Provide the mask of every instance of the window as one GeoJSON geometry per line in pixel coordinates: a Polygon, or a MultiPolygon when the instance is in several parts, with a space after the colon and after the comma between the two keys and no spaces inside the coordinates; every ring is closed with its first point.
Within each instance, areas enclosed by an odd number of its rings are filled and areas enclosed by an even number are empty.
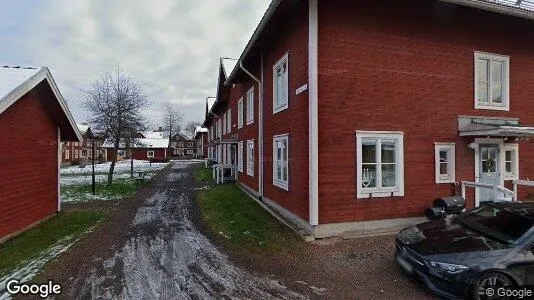
{"type": "Polygon", "coordinates": [[[87,150],[82,150],[81,153],[81,157],[86,157],[87,155],[87,150]]]}
{"type": "Polygon", "coordinates": [[[147,156],[148,158],[152,158],[156,155],[154,155],[154,151],[152,150],[148,150],[147,152],[147,156]]]}
{"type": "Polygon", "coordinates": [[[222,123],[222,133],[224,136],[227,132],[227,127],[226,129],[227,121],[227,114],[225,113],[223,114],[222,123]]]}
{"type": "Polygon", "coordinates": [[[238,171],[242,173],[243,171],[243,156],[244,144],[241,140],[238,144],[238,171]]]}
{"type": "Polygon", "coordinates": [[[455,143],[435,143],[435,183],[455,183],[455,143]]]}
{"type": "Polygon", "coordinates": [[[88,152],[88,157],[90,157],[91,159],[92,155],[92,149],[89,149],[88,152]]]}
{"type": "Polygon", "coordinates": [[[190,155],[194,154],[193,153],[193,150],[187,150],[187,154],[190,155]]]}
{"type": "Polygon", "coordinates": [[[79,156],[79,152],[76,148],[76,150],[74,150],[74,157],[76,160],[79,156]]]}
{"type": "Polygon", "coordinates": [[[505,56],[483,53],[479,52],[475,52],[475,109],[509,110],[509,57],[505,56]]]}
{"type": "Polygon", "coordinates": [[[519,179],[519,163],[518,144],[505,144],[503,148],[504,152],[504,180],[515,180],[519,179]]]}
{"type": "Polygon", "coordinates": [[[254,88],[251,88],[246,94],[247,103],[246,104],[246,111],[247,121],[247,125],[252,124],[254,121],[254,88]]]}
{"type": "Polygon", "coordinates": [[[287,53],[273,66],[273,114],[288,108],[288,94],[289,96],[288,87],[288,55],[287,53]]]}
{"type": "Polygon", "coordinates": [[[193,147],[193,143],[189,142],[187,145],[187,147],[193,147]]]}
{"type": "Polygon", "coordinates": [[[243,106],[243,98],[241,98],[238,102],[238,128],[242,128],[244,123],[243,120],[244,115],[243,106]]]}
{"type": "Polygon", "coordinates": [[[379,132],[357,131],[356,135],[357,153],[357,198],[389,197],[392,196],[404,196],[404,181],[403,148],[403,133],[397,132],[379,132]]]}
{"type": "Polygon", "coordinates": [[[254,140],[248,140],[247,143],[247,175],[254,177],[254,140]]]}
{"type": "Polygon", "coordinates": [[[183,147],[183,142],[179,142],[178,145],[178,147],[183,147]]]}
{"type": "Polygon", "coordinates": [[[288,190],[289,187],[288,182],[288,158],[289,154],[288,149],[288,144],[289,134],[281,135],[273,137],[273,185],[274,185],[283,189],[288,190]]]}
{"type": "Polygon", "coordinates": [[[219,119],[217,122],[217,137],[220,138],[222,137],[222,119],[219,119]]]}
{"type": "Polygon", "coordinates": [[[232,129],[231,126],[232,126],[231,115],[231,110],[232,109],[228,110],[227,115],[227,133],[230,133],[232,129]]]}
{"type": "Polygon", "coordinates": [[[70,151],[69,150],[65,150],[65,159],[70,159],[70,151]]]}

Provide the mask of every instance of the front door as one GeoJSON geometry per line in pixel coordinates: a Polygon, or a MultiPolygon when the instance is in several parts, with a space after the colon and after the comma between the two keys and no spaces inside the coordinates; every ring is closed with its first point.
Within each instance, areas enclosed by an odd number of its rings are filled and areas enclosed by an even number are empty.
{"type": "MultiPolygon", "coordinates": [[[[479,147],[479,182],[482,183],[494,185],[500,185],[501,183],[500,165],[499,154],[499,145],[495,144],[481,144],[479,147]]],[[[481,188],[479,190],[479,203],[490,201],[493,201],[493,192],[491,189],[481,188]]]]}

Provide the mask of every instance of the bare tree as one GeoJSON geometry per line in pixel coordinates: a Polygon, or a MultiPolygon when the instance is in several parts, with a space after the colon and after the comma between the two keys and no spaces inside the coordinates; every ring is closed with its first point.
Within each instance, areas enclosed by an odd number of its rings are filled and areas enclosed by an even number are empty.
{"type": "Polygon", "coordinates": [[[148,98],[144,93],[141,85],[137,83],[130,77],[124,74],[118,66],[116,70],[113,74],[107,73],[102,74],[92,85],[86,92],[86,99],[83,104],[90,112],[92,117],[89,119],[93,125],[94,129],[105,134],[113,144],[114,153],[108,176],[108,185],[111,185],[113,181],[113,174],[119,148],[124,147],[126,140],[132,141],[129,138],[144,128],[145,120],[142,114],[143,109],[149,106],[148,98]]]}
{"type": "Polygon", "coordinates": [[[197,121],[190,121],[186,124],[185,129],[185,130],[193,139],[195,134],[196,133],[196,129],[197,127],[202,125],[202,123],[197,121]]]}
{"type": "Polygon", "coordinates": [[[169,140],[169,145],[170,147],[172,137],[180,131],[181,124],[183,116],[183,114],[174,104],[169,103],[164,106],[163,125],[163,129],[165,133],[169,140]]]}

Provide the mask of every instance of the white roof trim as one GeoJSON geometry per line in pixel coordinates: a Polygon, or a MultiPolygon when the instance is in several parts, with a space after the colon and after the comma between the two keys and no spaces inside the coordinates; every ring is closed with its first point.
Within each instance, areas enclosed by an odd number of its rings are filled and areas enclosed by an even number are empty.
{"type": "Polygon", "coordinates": [[[6,95],[0,99],[0,115],[27,93],[37,86],[40,82],[46,79],[60,105],[61,108],[67,117],[71,126],[73,129],[79,141],[83,141],[83,137],[78,129],[73,117],[68,108],[65,100],[62,96],[48,68],[44,67],[6,95]]]}
{"type": "Polygon", "coordinates": [[[526,9],[519,6],[515,7],[507,4],[495,2],[484,0],[440,0],[440,1],[467,6],[480,9],[486,10],[518,17],[534,20],[534,11],[530,11],[526,9]]]}

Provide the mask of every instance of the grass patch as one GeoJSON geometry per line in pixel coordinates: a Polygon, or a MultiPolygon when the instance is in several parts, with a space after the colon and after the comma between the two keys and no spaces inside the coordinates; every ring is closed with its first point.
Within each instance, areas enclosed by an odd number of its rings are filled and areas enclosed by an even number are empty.
{"type": "Polygon", "coordinates": [[[96,194],[92,195],[92,187],[91,183],[68,185],[61,188],[62,199],[66,202],[83,202],[95,200],[114,200],[132,196],[142,187],[148,183],[146,179],[143,183],[139,183],[134,180],[128,179],[121,179],[119,180],[114,180],[112,185],[108,187],[107,183],[96,183],[96,194]]]}
{"type": "Polygon", "coordinates": [[[53,246],[60,241],[68,243],[74,240],[80,236],[86,231],[104,218],[104,212],[83,211],[85,212],[62,212],[53,217],[36,227],[24,232],[0,245],[0,277],[8,275],[18,267],[25,262],[38,258],[41,252],[53,246]]]}
{"type": "Polygon", "coordinates": [[[216,236],[218,236],[225,241],[228,245],[237,250],[248,250],[253,252],[264,251],[272,251],[277,252],[290,249],[297,245],[298,239],[292,231],[277,220],[239,188],[234,184],[216,186],[199,192],[197,199],[201,208],[202,214],[204,219],[216,236]]]}
{"type": "Polygon", "coordinates": [[[204,165],[199,165],[195,168],[194,173],[195,177],[198,182],[205,182],[211,180],[213,177],[213,172],[211,168],[205,168],[204,165]]]}

